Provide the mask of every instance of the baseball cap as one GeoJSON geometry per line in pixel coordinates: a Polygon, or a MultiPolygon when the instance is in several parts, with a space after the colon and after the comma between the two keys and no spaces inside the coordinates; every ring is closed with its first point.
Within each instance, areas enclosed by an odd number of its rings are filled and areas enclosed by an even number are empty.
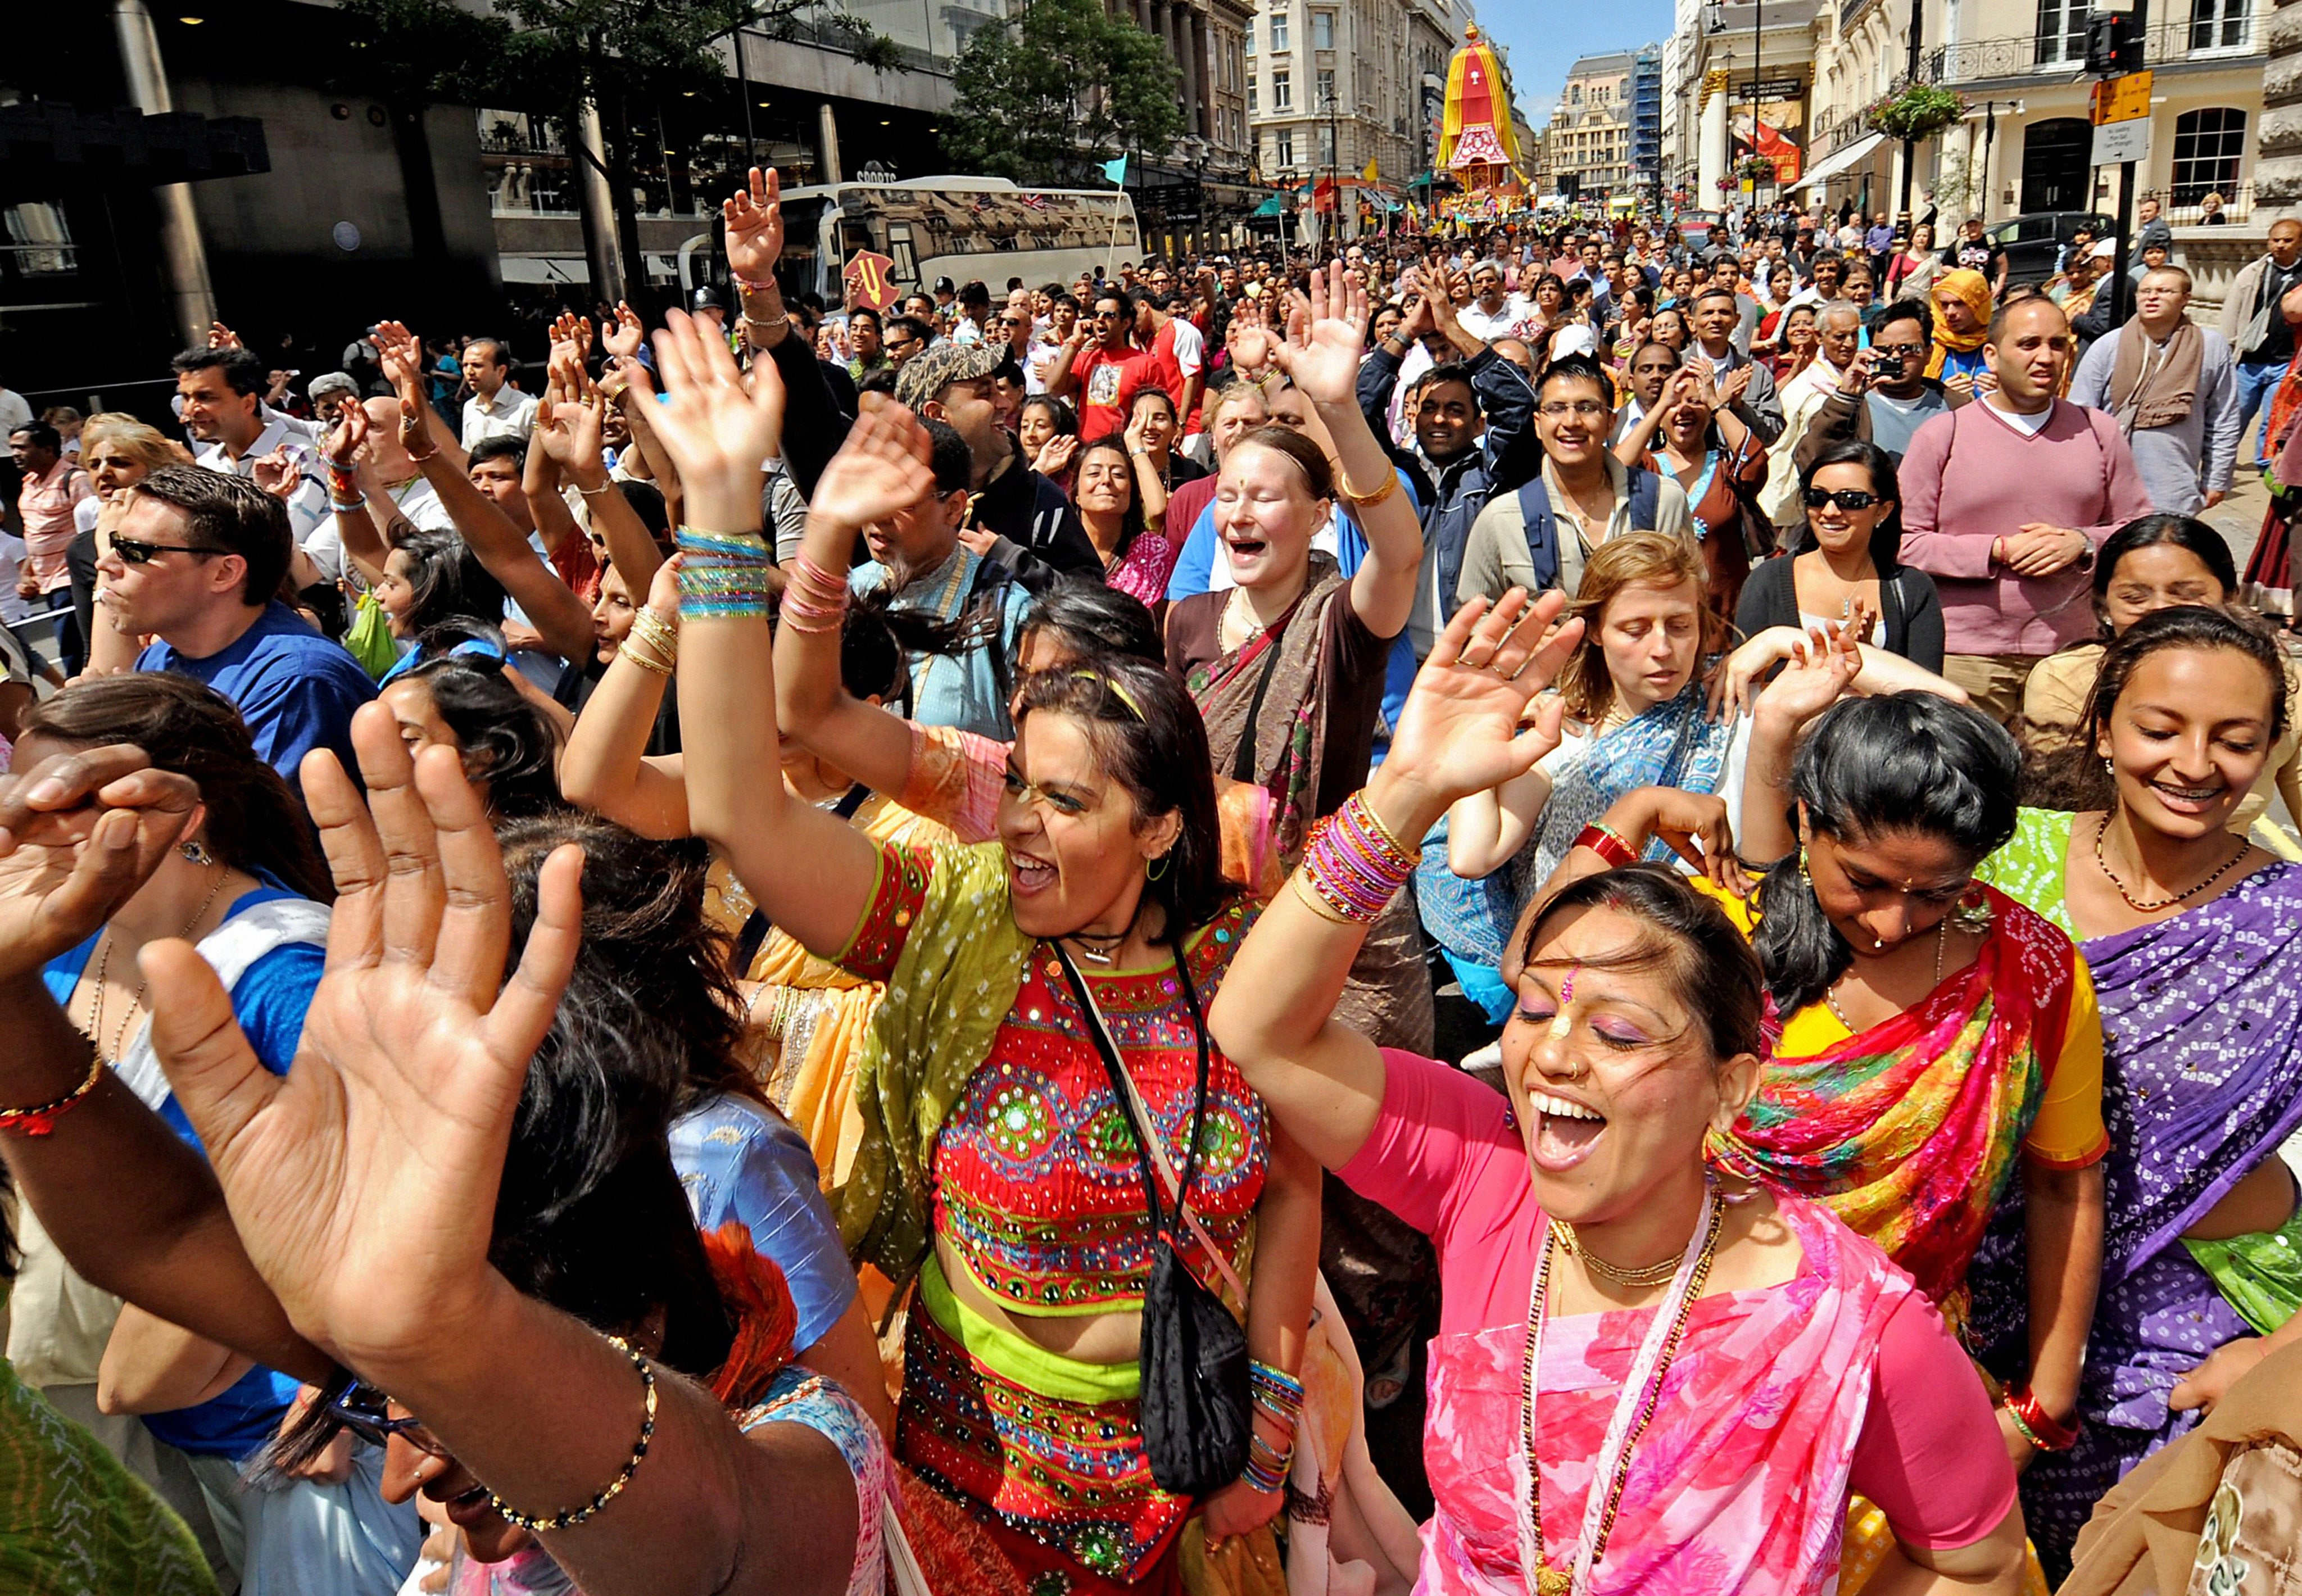
{"type": "Polygon", "coordinates": [[[2093,247],[2091,252],[2092,256],[2098,258],[2113,258],[2116,253],[2115,239],[2105,239],[2097,241],[2093,247]]]}
{"type": "Polygon", "coordinates": [[[900,403],[914,410],[954,383],[977,381],[992,375],[1004,356],[1002,346],[943,341],[913,357],[903,366],[897,377],[896,396],[900,403]]]}

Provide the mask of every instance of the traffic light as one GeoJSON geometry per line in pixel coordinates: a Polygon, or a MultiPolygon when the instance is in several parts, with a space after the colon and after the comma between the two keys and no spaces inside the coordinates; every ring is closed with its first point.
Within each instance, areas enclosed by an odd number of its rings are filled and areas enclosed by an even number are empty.
{"type": "Polygon", "coordinates": [[[2097,76],[2117,75],[2139,71],[2144,66],[2144,40],[2130,13],[2094,13],[2088,16],[2086,71],[2097,76]]]}

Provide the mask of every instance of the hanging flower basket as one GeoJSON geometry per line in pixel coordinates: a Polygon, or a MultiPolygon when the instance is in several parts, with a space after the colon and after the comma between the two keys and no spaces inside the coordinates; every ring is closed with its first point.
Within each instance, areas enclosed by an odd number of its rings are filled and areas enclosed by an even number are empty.
{"type": "Polygon", "coordinates": [[[1869,129],[1895,139],[1914,142],[1928,139],[1966,114],[1969,101],[1958,92],[1931,85],[1913,84],[1869,105],[1863,115],[1869,129]]]}
{"type": "Polygon", "coordinates": [[[1773,159],[1761,155],[1752,155],[1745,158],[1736,165],[1735,171],[1737,177],[1756,185],[1772,183],[1778,179],[1778,170],[1773,159]]]}

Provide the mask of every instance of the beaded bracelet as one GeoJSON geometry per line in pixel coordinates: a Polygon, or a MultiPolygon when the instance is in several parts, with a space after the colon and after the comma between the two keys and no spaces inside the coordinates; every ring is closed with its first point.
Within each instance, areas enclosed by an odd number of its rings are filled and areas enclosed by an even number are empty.
{"type": "Polygon", "coordinates": [[[0,1131],[19,1131],[34,1138],[52,1134],[56,1121],[91,1095],[104,1071],[104,1060],[93,1047],[89,1072],[73,1089],[46,1103],[19,1108],[0,1108],[0,1131]]]}
{"type": "Polygon", "coordinates": [[[583,1506],[544,1516],[527,1516],[515,1510],[491,1489],[488,1498],[492,1508],[508,1523],[532,1533],[559,1531],[587,1521],[623,1491],[648,1454],[656,1425],[659,1397],[656,1378],[649,1361],[621,1338],[610,1335],[603,1338],[629,1359],[641,1375],[644,1387],[644,1420],[631,1455],[615,1479],[583,1506]]]}

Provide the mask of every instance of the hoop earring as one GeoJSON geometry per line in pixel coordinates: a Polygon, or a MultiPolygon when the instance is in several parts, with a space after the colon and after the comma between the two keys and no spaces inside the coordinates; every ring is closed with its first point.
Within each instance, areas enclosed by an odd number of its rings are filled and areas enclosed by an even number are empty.
{"type": "Polygon", "coordinates": [[[1163,879],[1173,864],[1172,852],[1159,856],[1147,866],[1146,879],[1150,882],[1157,882],[1163,879]]]}
{"type": "Polygon", "coordinates": [[[194,865],[205,867],[215,862],[214,855],[197,839],[189,839],[178,844],[178,851],[184,859],[194,865]]]}

